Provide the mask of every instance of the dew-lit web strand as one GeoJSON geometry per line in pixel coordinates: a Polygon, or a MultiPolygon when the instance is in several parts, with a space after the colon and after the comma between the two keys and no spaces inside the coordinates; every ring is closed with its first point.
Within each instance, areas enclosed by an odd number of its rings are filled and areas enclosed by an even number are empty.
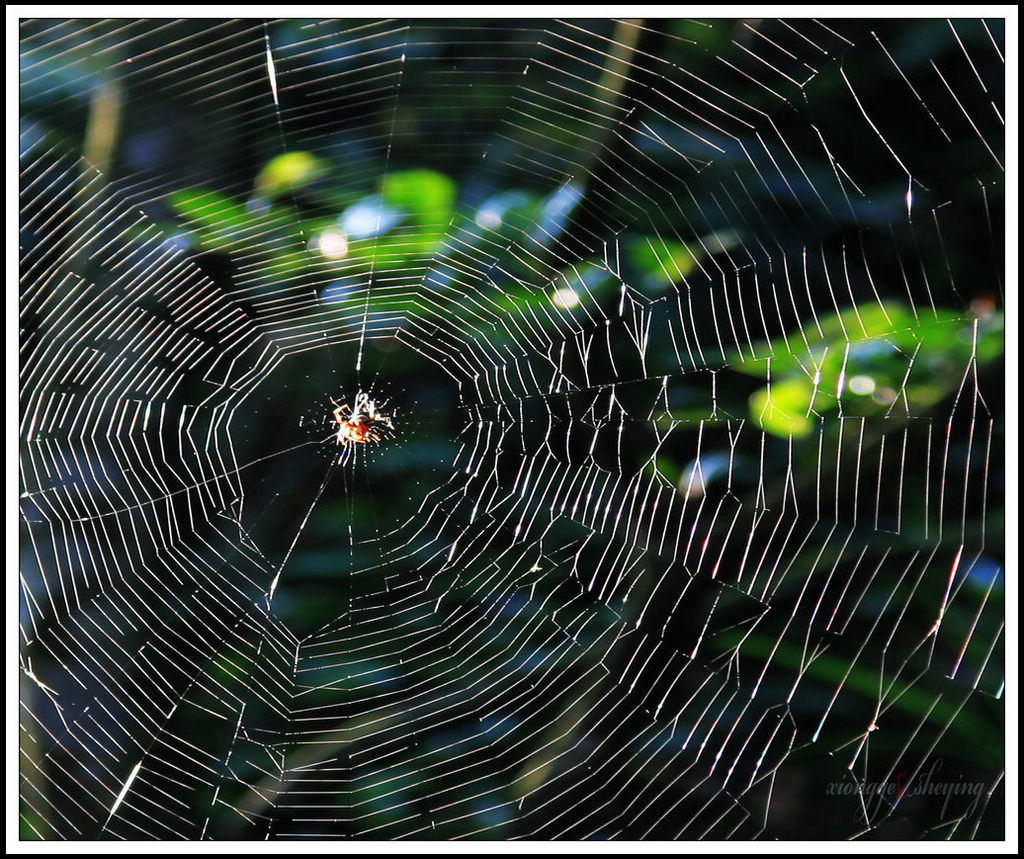
{"type": "Polygon", "coordinates": [[[137,449],[137,448],[136,447],[136,449],[137,449]]]}
{"type": "MultiPolygon", "coordinates": [[[[269,42],[266,42],[267,60],[267,66],[270,79],[271,88],[275,106],[275,110],[278,111],[279,121],[279,129],[283,135],[281,127],[280,104],[278,100],[278,92],[276,90],[273,72],[272,54],[270,53],[269,42]]],[[[216,480],[219,478],[216,477],[209,480],[216,480]]],[[[236,473],[241,470],[236,468],[236,473]]],[[[301,525],[299,531],[301,534],[301,525]]],[[[298,533],[295,538],[298,539],[298,533]]],[[[185,490],[190,487],[186,487],[185,490]]]]}
{"type": "MultiPolygon", "coordinates": [[[[112,806],[106,822],[105,827],[109,824],[115,813],[126,795],[131,784],[137,774],[139,773],[142,762],[147,755],[145,753],[136,764],[128,778],[122,786],[119,794],[112,806]]],[[[153,735],[152,743],[155,744],[159,735],[159,731],[154,730],[153,735]]],[[[199,673],[193,676],[193,683],[195,683],[199,673]]],[[[168,716],[176,709],[172,708],[168,716]]],[[[201,671],[201,666],[196,666],[199,671],[201,671]]],[[[170,833],[174,830],[168,830],[170,833]]]]}
{"type": "MultiPolygon", "coordinates": [[[[374,233],[374,244],[370,254],[370,264],[365,287],[365,300],[355,369],[357,377],[361,384],[362,363],[371,301],[371,291],[374,284],[376,260],[379,249],[378,239],[381,232],[380,228],[383,211],[378,208],[377,217],[377,227],[374,233]]],[[[404,49],[399,59],[394,93],[391,100],[392,104],[390,123],[390,137],[393,138],[406,62],[406,56],[404,49]]],[[[390,170],[392,146],[390,139],[386,145],[382,175],[386,179],[390,170]]]]}
{"type": "MultiPolygon", "coordinates": [[[[284,118],[282,112],[275,60],[268,27],[265,21],[262,26],[265,50],[268,84],[272,95],[282,156],[289,150],[285,135],[284,118]]],[[[312,259],[313,252],[301,218],[293,201],[291,210],[295,224],[299,227],[303,253],[308,263],[312,259]]],[[[313,303],[318,307],[323,307],[323,301],[318,282],[311,285],[313,303]]],[[[327,348],[327,356],[332,368],[332,375],[336,375],[337,371],[334,362],[333,351],[327,348]]],[[[327,330],[322,330],[321,335],[326,344],[329,340],[327,330]]]]}

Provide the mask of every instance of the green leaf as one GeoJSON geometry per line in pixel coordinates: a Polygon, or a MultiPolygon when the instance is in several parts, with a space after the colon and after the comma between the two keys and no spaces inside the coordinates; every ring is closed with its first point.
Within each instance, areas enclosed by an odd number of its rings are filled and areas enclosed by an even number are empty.
{"type": "Polygon", "coordinates": [[[635,266],[643,272],[643,284],[650,291],[661,292],[690,273],[695,268],[696,260],[694,253],[688,246],[680,242],[667,241],[655,236],[643,236],[634,242],[628,249],[629,258],[635,266]]]}
{"type": "Polygon", "coordinates": [[[241,234],[252,227],[253,220],[244,206],[217,192],[205,189],[187,189],[171,193],[168,197],[168,204],[189,226],[199,232],[201,243],[209,249],[227,250],[237,243],[241,234]]]}
{"type": "Polygon", "coordinates": [[[451,220],[456,194],[456,185],[449,177],[431,170],[419,169],[392,173],[381,179],[380,186],[381,195],[385,202],[399,208],[408,215],[412,222],[422,227],[431,227],[433,232],[443,230],[451,220]]]}
{"type": "Polygon", "coordinates": [[[271,160],[263,169],[254,181],[257,194],[267,200],[273,200],[281,195],[298,189],[311,183],[323,175],[327,168],[325,163],[310,152],[296,151],[282,154],[271,160]]]}
{"type": "Polygon", "coordinates": [[[974,358],[980,365],[1003,354],[1002,315],[995,313],[977,320],[953,309],[940,309],[920,319],[900,303],[862,305],[818,320],[820,326],[804,330],[807,343],[793,337],[760,346],[752,357],[736,363],[735,368],[746,374],[765,377],[770,357],[772,385],[770,402],[766,388],[751,397],[752,415],[764,429],[782,436],[807,434],[811,428],[805,416],[813,398],[813,411],[820,416],[841,406],[845,415],[869,416],[886,414],[897,400],[902,400],[901,409],[920,412],[943,400],[959,385],[974,358]]]}
{"type": "Polygon", "coordinates": [[[814,423],[808,413],[814,387],[799,379],[788,379],[773,384],[754,393],[750,398],[751,412],[752,416],[763,429],[775,435],[783,437],[793,436],[802,437],[809,435],[813,431],[814,423]]]}

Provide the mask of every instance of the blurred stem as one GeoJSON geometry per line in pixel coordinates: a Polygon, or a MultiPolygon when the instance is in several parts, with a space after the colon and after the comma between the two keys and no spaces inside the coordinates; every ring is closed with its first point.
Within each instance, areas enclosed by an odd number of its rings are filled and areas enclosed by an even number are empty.
{"type": "Polygon", "coordinates": [[[631,60],[635,54],[643,19],[628,19],[617,22],[610,40],[611,46],[600,76],[593,88],[592,95],[603,120],[603,129],[590,140],[580,160],[581,173],[589,173],[614,124],[612,116],[626,83],[632,79],[631,60]]]}
{"type": "Polygon", "coordinates": [[[105,176],[109,173],[119,134],[123,100],[123,95],[120,83],[116,78],[105,75],[93,93],[86,130],[83,151],[83,159],[105,176]]]}
{"type": "Polygon", "coordinates": [[[104,73],[98,86],[93,90],[83,144],[81,166],[76,185],[76,207],[70,217],[68,269],[78,277],[84,277],[89,254],[86,239],[90,232],[85,210],[94,211],[102,199],[110,172],[119,137],[123,103],[123,91],[119,79],[104,73]]]}

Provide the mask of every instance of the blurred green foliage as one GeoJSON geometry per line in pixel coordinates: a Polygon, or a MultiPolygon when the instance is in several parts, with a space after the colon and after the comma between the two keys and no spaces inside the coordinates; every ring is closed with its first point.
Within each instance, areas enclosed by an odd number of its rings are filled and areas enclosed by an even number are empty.
{"type": "MultiPolygon", "coordinates": [[[[223,253],[242,252],[264,255],[266,268],[277,276],[308,270],[309,258],[297,243],[304,237],[328,269],[333,265],[359,283],[375,271],[404,268],[412,260],[440,253],[446,236],[457,224],[462,235],[489,242],[503,230],[522,230],[544,218],[552,198],[512,189],[493,194],[474,215],[457,212],[458,187],[450,177],[430,169],[397,170],[378,177],[376,192],[359,197],[323,180],[340,172],[310,152],[291,151],[274,158],[257,173],[251,198],[245,203],[204,187],[171,192],[167,200],[198,249],[223,253]],[[295,219],[293,194],[309,193],[320,215],[295,219]],[[292,240],[278,243],[266,238],[277,233],[292,240]]],[[[797,330],[738,358],[730,369],[771,382],[749,396],[749,416],[761,428],[780,438],[810,436],[821,417],[837,412],[845,416],[920,415],[958,390],[973,362],[984,366],[1002,355],[1002,313],[980,302],[972,313],[951,309],[917,310],[890,298],[811,320],[797,330]]],[[[743,238],[736,230],[724,230],[682,243],[651,234],[625,237],[630,279],[653,300],[680,285],[711,255],[732,250],[743,238]]],[[[571,310],[585,297],[569,286],[538,293],[525,283],[512,283],[502,301],[509,312],[543,304],[571,310]]],[[[591,300],[617,291],[616,277],[595,258],[564,269],[563,282],[585,284],[591,300]]],[[[462,310],[455,301],[448,309],[458,315],[462,310]]],[[[653,344],[655,352],[668,344],[653,344]]]]}
{"type": "Polygon", "coordinates": [[[844,416],[921,415],[960,388],[969,376],[973,361],[982,366],[1001,356],[1003,349],[1002,314],[988,307],[979,310],[979,318],[949,309],[919,312],[892,301],[882,304],[861,305],[821,319],[796,334],[775,340],[753,357],[739,361],[734,368],[748,375],[771,378],[771,383],[750,397],[751,417],[765,430],[781,437],[810,435],[821,417],[840,410],[844,416]]]}

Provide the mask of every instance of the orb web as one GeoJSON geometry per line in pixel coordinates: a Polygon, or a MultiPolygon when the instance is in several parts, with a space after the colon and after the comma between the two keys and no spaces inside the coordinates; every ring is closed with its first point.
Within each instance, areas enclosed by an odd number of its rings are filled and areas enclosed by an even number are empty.
{"type": "Polygon", "coordinates": [[[517,839],[1002,838],[1003,824],[1002,21],[279,20],[21,20],[21,826],[25,839],[517,839]],[[332,409],[359,391],[401,416],[388,440],[340,458],[332,409]]]}

